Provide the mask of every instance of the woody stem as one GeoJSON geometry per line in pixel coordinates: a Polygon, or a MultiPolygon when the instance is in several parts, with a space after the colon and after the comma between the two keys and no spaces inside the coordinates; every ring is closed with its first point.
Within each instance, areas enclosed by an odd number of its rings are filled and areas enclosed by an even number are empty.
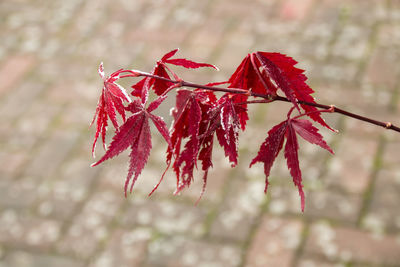
{"type": "MultiPolygon", "coordinates": [[[[227,88],[212,86],[202,85],[181,80],[172,80],[168,78],[163,77],[140,71],[136,71],[125,70],[124,72],[132,73],[130,74],[123,75],[119,78],[144,76],[170,82],[176,84],[181,84],[176,88],[183,87],[188,87],[200,89],[230,93],[250,96],[263,98],[269,101],[264,101],[268,103],[274,101],[291,102],[288,98],[281,96],[277,95],[263,94],[251,92],[247,90],[235,88],[227,88]]],[[[304,105],[311,106],[322,109],[327,110],[331,113],[338,113],[343,115],[349,117],[372,124],[388,129],[398,132],[400,132],[400,127],[398,127],[389,122],[380,121],[347,111],[336,107],[332,105],[326,105],[317,103],[313,103],[301,100],[296,103],[304,105]]]]}

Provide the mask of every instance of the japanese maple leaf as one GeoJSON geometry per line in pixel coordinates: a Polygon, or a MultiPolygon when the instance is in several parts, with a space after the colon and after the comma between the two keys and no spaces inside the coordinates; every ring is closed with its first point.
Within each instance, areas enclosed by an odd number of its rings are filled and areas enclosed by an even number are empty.
{"type": "Polygon", "coordinates": [[[177,189],[175,193],[179,193],[185,186],[189,186],[193,179],[193,172],[196,165],[197,157],[199,149],[199,129],[201,118],[201,109],[196,97],[198,93],[191,91],[182,89],[178,91],[176,99],[176,106],[173,111],[174,121],[171,133],[171,139],[172,147],[167,150],[167,162],[174,158],[173,168],[177,177],[177,189]],[[186,144],[181,152],[181,144],[184,139],[187,139],[186,144]]]}
{"type": "MultiPolygon", "coordinates": [[[[314,98],[310,95],[315,92],[306,84],[307,77],[303,74],[304,70],[294,67],[297,63],[294,59],[283,54],[278,53],[256,52],[247,55],[236,70],[229,79],[230,87],[248,90],[254,93],[275,96],[279,88],[298,110],[299,109],[299,102],[303,101],[311,103],[315,103],[314,98]]],[[[332,130],[322,118],[315,107],[300,103],[300,105],[306,112],[311,119],[332,130]]]]}
{"type": "Polygon", "coordinates": [[[227,156],[233,167],[237,165],[238,151],[238,139],[240,126],[240,122],[232,99],[229,95],[226,95],[220,99],[217,104],[217,108],[220,109],[220,126],[216,130],[216,135],[218,140],[220,144],[224,149],[226,158],[227,156]]]}
{"type": "Polygon", "coordinates": [[[288,118],[288,119],[275,126],[268,132],[268,136],[262,144],[256,157],[251,162],[250,167],[254,164],[258,162],[264,163],[264,171],[266,178],[266,180],[264,192],[267,192],[268,184],[269,184],[268,179],[271,168],[277,156],[283,147],[284,139],[286,139],[286,142],[284,151],[284,155],[286,159],[288,168],[295,184],[298,188],[301,199],[301,208],[304,212],[305,202],[302,181],[302,174],[299,166],[298,153],[299,148],[296,134],[299,134],[302,138],[311,143],[318,145],[333,154],[332,150],[323,139],[323,137],[318,133],[318,129],[314,127],[310,121],[301,119],[294,119],[288,118]]]}
{"type": "MultiPolygon", "coordinates": [[[[206,143],[211,142],[210,137],[216,135],[219,143],[224,150],[226,156],[234,167],[237,163],[238,153],[238,138],[240,126],[240,120],[238,113],[243,111],[243,108],[235,105],[234,99],[236,96],[226,94],[211,105],[209,105],[207,110],[203,111],[203,117],[200,126],[200,137],[201,143],[206,143]]],[[[210,160],[203,156],[201,160],[210,160]]],[[[206,150],[209,148],[201,148],[206,150]]]]}
{"type": "Polygon", "coordinates": [[[208,173],[210,168],[213,167],[212,161],[213,143],[214,138],[214,134],[210,134],[203,139],[200,145],[198,160],[200,160],[202,164],[202,170],[204,171],[203,178],[203,185],[201,193],[199,199],[200,200],[205,191],[206,185],[207,185],[207,181],[208,173]]]}
{"type": "Polygon", "coordinates": [[[152,148],[150,128],[149,123],[149,119],[151,119],[158,130],[167,142],[170,147],[171,145],[171,141],[167,127],[162,118],[150,113],[157,108],[166,97],[162,96],[153,101],[146,109],[145,106],[145,102],[135,99],[132,103],[128,105],[127,110],[133,113],[119,129],[119,130],[115,135],[108,149],[104,155],[99,161],[95,162],[92,166],[96,166],[105,161],[118,155],[129,147],[131,148],[129,167],[124,189],[126,197],[129,184],[131,183],[130,192],[132,192],[132,189],[138,177],[142,171],[148,160],[151,148],[152,148]]]}
{"type": "MultiPolygon", "coordinates": [[[[293,103],[296,108],[298,108],[298,102],[303,101],[311,103],[316,103],[313,96],[311,94],[315,92],[306,84],[307,77],[303,74],[304,70],[294,67],[298,62],[292,58],[282,54],[278,53],[256,52],[256,56],[259,60],[263,68],[272,81],[276,84],[279,89],[283,91],[287,98],[293,103]]],[[[309,105],[301,104],[300,105],[310,118],[319,123],[323,126],[334,131],[325,121],[320,115],[317,108],[309,105]]]]}
{"type": "MultiPolygon", "coordinates": [[[[170,79],[170,74],[167,73],[170,72],[174,77],[177,81],[179,79],[176,74],[172,72],[166,64],[170,64],[187,68],[191,68],[210,67],[218,70],[218,68],[212,64],[202,63],[198,63],[184,58],[170,59],[178,52],[178,48],[165,54],[156,64],[151,74],[159,76],[165,78],[170,79]]],[[[156,94],[159,95],[163,94],[169,87],[173,85],[171,82],[163,80],[153,78],[149,77],[146,77],[131,87],[135,90],[131,93],[136,96],[140,95],[140,92],[146,80],[149,82],[149,87],[153,86],[153,88],[156,94]]]]}
{"type": "Polygon", "coordinates": [[[235,71],[231,76],[228,81],[230,84],[229,88],[236,88],[248,90],[256,93],[265,94],[271,93],[274,94],[276,93],[276,88],[271,82],[268,76],[264,73],[259,73],[260,64],[255,56],[255,52],[247,55],[235,71]],[[261,76],[261,80],[259,74],[263,74],[261,76]],[[265,82],[267,86],[263,86],[265,82]]]}
{"type": "Polygon", "coordinates": [[[213,167],[212,160],[212,156],[215,130],[221,125],[219,120],[215,118],[220,118],[219,114],[213,111],[213,108],[217,100],[214,93],[205,91],[203,96],[205,97],[199,102],[201,108],[201,112],[202,116],[199,127],[199,147],[198,160],[201,161],[202,169],[204,173],[203,176],[203,185],[201,193],[199,198],[196,204],[199,202],[205,191],[209,169],[213,167]]]}
{"type": "Polygon", "coordinates": [[[103,85],[102,92],[99,99],[94,117],[90,125],[92,125],[97,117],[96,131],[92,148],[92,153],[94,157],[96,143],[98,138],[101,132],[104,149],[106,149],[105,140],[108,117],[118,132],[118,128],[119,128],[116,116],[116,110],[122,117],[123,121],[125,121],[125,109],[122,101],[132,102],[130,98],[123,87],[116,83],[119,77],[119,71],[113,73],[109,76],[105,78],[103,63],[101,63],[98,69],[99,74],[103,80],[103,85]]]}

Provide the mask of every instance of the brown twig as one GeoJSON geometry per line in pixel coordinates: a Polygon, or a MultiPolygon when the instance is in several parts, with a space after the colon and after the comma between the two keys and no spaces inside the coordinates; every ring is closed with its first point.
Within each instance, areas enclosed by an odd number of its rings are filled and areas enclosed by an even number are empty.
{"type": "MultiPolygon", "coordinates": [[[[125,70],[122,72],[127,72],[132,74],[121,75],[120,78],[133,77],[144,76],[170,82],[176,84],[180,84],[175,88],[184,87],[189,87],[198,89],[202,89],[221,92],[225,92],[235,94],[239,94],[251,96],[256,97],[264,98],[265,100],[248,101],[247,104],[254,103],[267,103],[275,101],[292,102],[285,97],[277,95],[263,94],[256,93],[241,89],[235,88],[227,88],[212,86],[202,85],[181,80],[173,80],[163,77],[140,71],[135,71],[125,70]]],[[[380,121],[357,114],[338,108],[333,105],[328,105],[303,101],[298,101],[299,104],[307,105],[326,110],[330,110],[329,113],[338,113],[343,115],[349,117],[372,124],[388,129],[398,132],[400,132],[400,128],[394,125],[390,122],[386,122],[380,121]]]]}

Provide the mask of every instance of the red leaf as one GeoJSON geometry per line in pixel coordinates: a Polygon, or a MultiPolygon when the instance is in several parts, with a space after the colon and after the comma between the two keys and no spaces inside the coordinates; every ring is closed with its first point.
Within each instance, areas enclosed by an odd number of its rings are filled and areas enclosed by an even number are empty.
{"type": "MultiPolygon", "coordinates": [[[[298,108],[297,101],[304,101],[312,103],[316,103],[311,94],[315,92],[306,84],[307,77],[303,74],[304,70],[294,67],[298,63],[294,59],[285,55],[278,53],[256,52],[257,58],[258,58],[270,77],[284,93],[289,100],[298,108]]],[[[318,109],[312,106],[301,104],[300,105],[307,113],[311,112],[308,116],[325,127],[326,127],[334,131],[322,118],[318,112],[316,112],[318,109]]]]}
{"type": "Polygon", "coordinates": [[[171,160],[173,154],[175,158],[173,168],[177,177],[177,188],[175,193],[179,193],[183,188],[190,185],[193,179],[193,172],[196,165],[197,157],[199,149],[199,141],[198,137],[199,133],[199,128],[201,117],[201,110],[198,102],[196,98],[196,93],[189,91],[189,95],[186,91],[188,90],[179,90],[177,97],[177,107],[175,110],[175,119],[171,136],[171,140],[173,149],[168,151],[167,161],[171,160]],[[181,152],[181,143],[184,138],[188,138],[183,150],[181,152]]]}
{"type": "Polygon", "coordinates": [[[193,92],[189,90],[181,89],[177,91],[176,100],[176,105],[172,110],[172,114],[174,118],[175,121],[177,121],[180,117],[182,113],[186,108],[186,106],[188,103],[189,98],[191,98],[193,94],[193,92]]]}
{"type": "Polygon", "coordinates": [[[239,118],[234,107],[232,100],[227,94],[223,97],[218,101],[218,107],[216,107],[220,109],[220,117],[221,127],[217,128],[216,132],[219,143],[224,148],[225,154],[228,157],[232,167],[237,166],[238,150],[238,141],[240,125],[239,118]]]}
{"type": "MultiPolygon", "coordinates": [[[[160,95],[164,93],[169,87],[173,85],[171,82],[158,79],[155,79],[154,83],[153,81],[153,88],[157,95],[160,95]]],[[[155,69],[153,74],[169,79],[170,79],[170,77],[166,70],[164,65],[162,64],[164,63],[159,63],[155,69]]]]}
{"type": "Polygon", "coordinates": [[[249,118],[247,110],[247,104],[240,104],[239,106],[239,103],[243,103],[247,101],[248,97],[244,95],[236,95],[232,98],[234,104],[235,110],[238,115],[241,129],[244,131],[245,130],[247,121],[249,118]]]}
{"type": "Polygon", "coordinates": [[[297,63],[292,58],[276,53],[256,52],[255,54],[257,58],[268,75],[277,85],[284,93],[288,99],[292,102],[295,107],[298,108],[297,99],[296,100],[295,90],[302,89],[303,85],[309,87],[304,83],[305,79],[302,77],[306,77],[302,73],[303,71],[292,66],[297,63]]]}
{"type": "Polygon", "coordinates": [[[225,81],[221,82],[217,82],[207,83],[206,86],[219,86],[220,85],[230,83],[228,81],[225,81]]]}
{"type": "Polygon", "coordinates": [[[169,131],[164,121],[161,117],[151,114],[149,114],[154,124],[160,133],[166,141],[169,147],[172,147],[171,139],[169,133],[169,131]]]}
{"type": "Polygon", "coordinates": [[[254,164],[258,162],[264,163],[264,171],[266,178],[265,192],[267,191],[268,185],[268,179],[272,165],[283,146],[284,140],[286,137],[286,141],[284,155],[287,161],[287,165],[294,183],[298,188],[301,199],[301,205],[302,211],[304,211],[305,199],[303,190],[301,170],[299,166],[298,153],[299,148],[296,133],[297,133],[310,143],[318,145],[332,153],[333,153],[332,149],[329,147],[318,132],[318,129],[313,126],[310,121],[305,120],[288,118],[288,119],[275,126],[268,132],[268,136],[262,144],[256,157],[251,162],[250,167],[254,164]]]}
{"type": "Polygon", "coordinates": [[[92,153],[94,157],[95,146],[98,138],[101,132],[103,144],[105,148],[105,140],[107,121],[107,117],[111,120],[117,131],[118,129],[118,124],[115,111],[116,109],[121,116],[125,122],[125,112],[123,106],[123,101],[131,101],[124,88],[123,88],[115,82],[118,80],[119,75],[119,71],[113,73],[107,77],[104,76],[104,71],[103,64],[101,63],[98,70],[99,74],[104,81],[103,86],[102,92],[100,96],[94,117],[92,121],[91,126],[97,118],[97,122],[96,131],[92,148],[92,153]]]}
{"type": "Polygon", "coordinates": [[[128,148],[129,146],[133,145],[135,141],[139,138],[140,131],[138,131],[141,127],[145,118],[144,111],[142,112],[138,112],[134,114],[121,126],[119,130],[115,135],[108,149],[101,159],[91,166],[96,166],[105,161],[118,155],[128,148]]]}
{"type": "Polygon", "coordinates": [[[267,93],[276,94],[276,89],[270,81],[270,80],[265,74],[263,75],[261,74],[260,76],[257,74],[259,67],[258,63],[253,54],[248,54],[243,60],[239,66],[236,70],[232,75],[228,81],[230,84],[229,88],[237,88],[242,89],[249,90],[256,93],[263,94],[269,94],[267,93]],[[255,66],[253,65],[252,58],[254,58],[254,62],[255,66]],[[267,88],[264,87],[264,84],[266,84],[267,88]],[[261,75],[262,81],[260,80],[261,75]]]}
{"type": "Polygon", "coordinates": [[[94,156],[95,148],[97,140],[101,132],[102,137],[103,147],[105,150],[106,148],[105,140],[106,132],[106,128],[108,124],[107,121],[108,121],[107,114],[105,108],[105,106],[104,95],[102,94],[99,99],[95,114],[92,121],[90,125],[92,125],[96,119],[97,116],[96,130],[94,140],[92,147],[92,153],[94,158],[94,156]]]}
{"type": "Polygon", "coordinates": [[[293,127],[293,128],[302,138],[311,143],[314,144],[318,145],[323,148],[327,150],[331,153],[334,154],[333,150],[331,149],[323,139],[322,135],[319,134],[317,128],[313,126],[311,122],[307,120],[299,119],[291,119],[291,123],[293,127]]]}
{"type": "MultiPolygon", "coordinates": [[[[170,80],[170,74],[172,74],[176,81],[179,79],[175,73],[170,70],[166,64],[171,64],[185,67],[186,68],[190,68],[211,67],[218,70],[218,68],[211,64],[203,63],[199,63],[186,59],[181,58],[179,59],[169,59],[177,53],[178,49],[176,49],[171,51],[166,54],[158,61],[151,74],[159,76],[170,80]]],[[[144,81],[149,78],[149,87],[153,88],[157,95],[161,95],[169,88],[174,84],[168,81],[148,77],[143,79],[131,87],[135,90],[133,90],[132,95],[136,96],[140,96],[140,93],[144,85],[144,81]]]]}
{"type": "MultiPolygon", "coordinates": [[[[141,97],[142,91],[142,90],[145,85],[146,80],[150,80],[150,78],[149,77],[145,77],[135,84],[131,86],[133,90],[131,93],[132,96],[141,97]]],[[[152,81],[154,84],[154,81],[152,79],[149,83],[149,86],[152,86],[152,81]]]]}
{"type": "Polygon", "coordinates": [[[284,155],[287,161],[287,165],[291,175],[293,179],[294,184],[298,187],[300,198],[301,196],[301,208],[304,212],[305,200],[304,193],[302,189],[303,185],[302,184],[302,176],[301,171],[299,166],[298,153],[298,144],[296,134],[289,120],[286,130],[286,135],[287,141],[285,147],[284,155]]]}
{"type": "MultiPolygon", "coordinates": [[[[153,78],[149,77],[146,77],[141,80],[132,86],[133,90],[131,94],[135,96],[141,97],[144,89],[148,90],[151,86],[158,96],[159,95],[163,94],[173,83],[171,82],[153,78]],[[146,87],[146,83],[147,81],[147,85],[146,87]]],[[[170,77],[163,64],[164,63],[160,61],[156,65],[151,73],[151,74],[159,76],[165,78],[170,79],[170,77]]]]}
{"type": "Polygon", "coordinates": [[[149,105],[147,109],[148,112],[151,112],[158,108],[163,101],[167,98],[167,95],[162,95],[164,96],[160,96],[151,103],[149,105]]]}
{"type": "Polygon", "coordinates": [[[212,157],[213,143],[214,135],[208,135],[208,136],[204,138],[200,149],[198,158],[202,163],[202,170],[204,171],[203,178],[203,186],[199,198],[196,203],[197,204],[203,195],[206,187],[209,168],[213,166],[212,161],[212,157]]]}
{"type": "Polygon", "coordinates": [[[134,114],[143,110],[144,106],[139,99],[134,99],[125,109],[129,111],[134,114]]]}
{"type": "Polygon", "coordinates": [[[183,188],[189,186],[193,179],[194,168],[197,167],[197,160],[202,161],[202,168],[204,171],[203,181],[206,182],[207,174],[209,167],[211,167],[211,150],[207,150],[206,146],[212,141],[213,133],[209,136],[205,134],[208,130],[209,125],[208,112],[216,101],[214,93],[202,90],[193,91],[181,89],[177,92],[176,106],[172,111],[174,119],[171,135],[172,148],[169,148],[167,152],[167,163],[169,164],[174,157],[173,168],[177,178],[177,187],[175,194],[179,193],[183,188]],[[183,150],[180,146],[185,143],[183,150]]]}
{"type": "Polygon", "coordinates": [[[110,94],[119,99],[129,102],[131,101],[124,88],[118,84],[117,84],[114,82],[109,82],[105,81],[104,84],[104,86],[110,94]]]}
{"type": "Polygon", "coordinates": [[[214,103],[212,99],[211,102],[204,102],[202,109],[202,119],[200,123],[199,137],[202,143],[215,135],[216,133],[219,144],[224,148],[225,155],[234,167],[237,163],[238,153],[238,136],[240,127],[240,123],[237,111],[240,107],[235,106],[229,94],[227,94],[214,103]]]}
{"type": "Polygon", "coordinates": [[[219,70],[216,66],[211,64],[205,63],[198,63],[187,59],[181,58],[179,59],[170,59],[165,61],[165,63],[167,63],[180,66],[187,68],[193,68],[208,67],[215,68],[213,69],[219,70]]]}
{"type": "Polygon", "coordinates": [[[126,197],[127,192],[127,188],[130,182],[132,176],[134,176],[131,183],[130,192],[132,192],[133,187],[138,177],[144,168],[148,160],[152,146],[151,141],[151,136],[150,129],[147,116],[143,116],[143,117],[138,136],[131,146],[130,161],[128,173],[126,180],[124,189],[126,197]]]}
{"type": "Polygon", "coordinates": [[[108,149],[103,157],[98,161],[91,165],[96,166],[103,162],[120,154],[129,147],[131,148],[129,169],[125,184],[125,197],[130,183],[130,190],[132,193],[132,189],[138,177],[147,163],[152,146],[151,141],[151,136],[149,124],[149,116],[154,123],[156,127],[167,142],[170,148],[171,146],[171,141],[168,130],[165,123],[161,117],[151,114],[150,111],[154,110],[166,97],[160,97],[149,105],[150,109],[145,110],[144,107],[145,103],[141,103],[141,100],[135,99],[126,109],[133,113],[119,129],[119,130],[115,135],[108,149]]]}
{"type": "Polygon", "coordinates": [[[202,114],[202,118],[200,122],[199,131],[200,147],[198,156],[198,160],[202,162],[202,170],[204,171],[203,178],[203,185],[202,190],[196,204],[200,201],[206,189],[208,173],[209,169],[213,166],[212,161],[212,156],[214,136],[215,130],[220,126],[219,113],[213,112],[213,107],[216,102],[216,98],[213,92],[205,91],[202,100],[200,104],[202,114]]]}
{"type": "Polygon", "coordinates": [[[168,59],[174,56],[179,50],[180,49],[175,49],[167,53],[162,57],[161,61],[164,62],[168,59]]]}
{"type": "Polygon", "coordinates": [[[285,121],[275,126],[268,132],[268,136],[262,144],[258,153],[256,157],[250,162],[250,168],[254,164],[258,162],[264,163],[264,171],[266,178],[266,180],[264,192],[266,193],[268,188],[268,178],[270,174],[270,171],[275,160],[277,156],[282,148],[287,125],[287,121],[285,121]]]}

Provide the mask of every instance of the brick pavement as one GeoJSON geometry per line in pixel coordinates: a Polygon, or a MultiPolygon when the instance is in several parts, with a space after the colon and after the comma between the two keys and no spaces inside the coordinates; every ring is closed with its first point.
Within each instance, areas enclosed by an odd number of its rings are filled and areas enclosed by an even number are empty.
{"type": "Polygon", "coordinates": [[[150,198],[145,197],[161,175],[165,147],[156,136],[150,161],[137,184],[134,194],[125,199],[122,192],[126,169],[126,155],[91,169],[90,145],[94,130],[87,128],[94,111],[101,84],[95,69],[102,60],[108,72],[122,66],[148,70],[163,53],[179,46],[181,55],[215,64],[222,70],[218,73],[210,71],[183,72],[183,77],[198,82],[224,80],[247,52],[257,50],[282,52],[294,57],[307,72],[310,85],[317,91],[316,96],[322,103],[333,104],[400,125],[400,2],[396,0],[253,0],[203,0],[119,0],[19,1],[3,0],[0,5],[0,178],[0,266],[249,266],[400,266],[400,135],[350,119],[332,115],[325,118],[342,132],[337,135],[321,130],[336,153],[335,157],[302,142],[300,153],[306,196],[306,211],[301,214],[299,197],[281,156],[273,169],[268,195],[263,195],[264,181],[262,166],[247,167],[270,127],[284,116],[287,106],[283,104],[253,107],[248,131],[242,134],[239,166],[232,170],[223,158],[223,152],[217,151],[215,169],[210,173],[207,191],[199,205],[193,206],[201,189],[201,180],[179,197],[173,197],[174,178],[168,174],[156,194],[150,198]]]}

